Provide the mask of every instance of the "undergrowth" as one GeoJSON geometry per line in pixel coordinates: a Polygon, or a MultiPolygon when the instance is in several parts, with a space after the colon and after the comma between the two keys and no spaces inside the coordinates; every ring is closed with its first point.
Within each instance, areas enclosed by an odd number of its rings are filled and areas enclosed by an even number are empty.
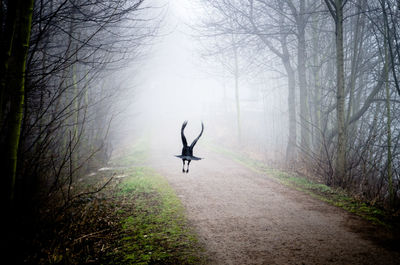
{"type": "Polygon", "coordinates": [[[203,250],[197,240],[196,235],[188,224],[183,207],[179,199],[164,177],[145,166],[147,158],[147,140],[142,140],[133,146],[129,146],[118,154],[110,164],[79,178],[71,189],[77,194],[88,192],[87,195],[79,197],[61,211],[54,213],[42,208],[38,214],[32,208],[32,214],[24,213],[23,218],[17,218],[13,224],[13,228],[9,229],[5,237],[9,244],[5,250],[10,258],[7,264],[124,264],[204,264],[203,250]],[[26,217],[38,216],[37,220],[26,217]],[[89,192],[98,189],[98,192],[89,192]]]}

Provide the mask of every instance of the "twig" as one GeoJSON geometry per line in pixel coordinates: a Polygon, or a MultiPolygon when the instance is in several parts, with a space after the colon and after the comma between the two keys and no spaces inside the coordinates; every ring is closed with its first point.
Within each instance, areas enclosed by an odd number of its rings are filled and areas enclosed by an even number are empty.
{"type": "Polygon", "coordinates": [[[74,242],[78,241],[82,239],[87,238],[100,233],[110,230],[110,228],[106,228],[108,229],[105,229],[98,231],[87,234],[80,237],[74,240],[74,242]]]}
{"type": "Polygon", "coordinates": [[[72,197],[71,201],[72,200],[76,198],[78,198],[82,196],[94,194],[99,192],[103,189],[109,184],[116,174],[115,172],[111,177],[103,186],[98,189],[94,191],[87,192],[81,193],[73,197],[72,197]]]}

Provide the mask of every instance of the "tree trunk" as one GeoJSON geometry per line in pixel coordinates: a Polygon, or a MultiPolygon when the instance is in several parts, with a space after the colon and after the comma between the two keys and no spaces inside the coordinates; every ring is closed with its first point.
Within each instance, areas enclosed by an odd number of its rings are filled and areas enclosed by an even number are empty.
{"type": "MultiPolygon", "coordinates": [[[[254,31],[257,35],[265,44],[269,49],[269,50],[275,54],[281,59],[286,71],[288,79],[288,101],[289,123],[288,141],[286,151],[286,159],[287,165],[293,165],[293,163],[297,157],[297,143],[296,122],[295,87],[295,73],[291,65],[290,60],[290,54],[288,49],[287,40],[287,33],[285,33],[284,26],[285,22],[284,20],[284,16],[279,16],[279,26],[281,30],[280,32],[279,40],[281,45],[282,51],[278,49],[273,45],[269,41],[264,35],[260,33],[256,24],[253,19],[253,1],[250,1],[250,22],[252,25],[254,31]]],[[[278,1],[278,5],[281,10],[283,6],[282,1],[278,1]]]]}
{"type": "Polygon", "coordinates": [[[321,153],[322,143],[321,134],[322,130],[321,113],[321,97],[322,99],[319,71],[319,58],[318,54],[319,48],[319,34],[317,30],[318,25],[317,22],[317,17],[315,17],[313,23],[312,36],[313,34],[312,41],[312,49],[314,52],[312,53],[313,65],[313,98],[312,110],[313,118],[313,125],[314,123],[313,129],[312,140],[314,152],[321,153]]]}
{"type": "Polygon", "coordinates": [[[238,143],[241,144],[241,122],[240,107],[239,88],[239,72],[238,59],[237,48],[235,45],[233,49],[234,55],[234,73],[235,93],[236,112],[237,118],[236,116],[237,121],[237,125],[238,139],[238,143]]]}
{"type": "Polygon", "coordinates": [[[20,135],[21,124],[23,113],[23,108],[25,88],[25,77],[26,62],[29,45],[33,8],[34,0],[18,0],[16,7],[16,17],[17,21],[15,31],[15,36],[12,42],[12,48],[10,56],[10,63],[8,67],[9,81],[6,85],[10,95],[10,107],[9,111],[6,138],[5,140],[6,144],[4,152],[3,167],[6,179],[6,185],[5,185],[7,200],[11,203],[14,199],[14,194],[17,163],[17,157],[20,135]]]}
{"type": "MultiPolygon", "coordinates": [[[[392,151],[392,145],[391,122],[391,115],[390,102],[389,79],[389,58],[388,43],[391,41],[389,29],[387,22],[386,12],[384,12],[385,19],[384,20],[385,27],[384,34],[384,56],[385,80],[386,102],[386,109],[387,121],[386,125],[387,139],[387,175],[388,179],[389,201],[391,206],[393,206],[394,200],[393,178],[392,151]]],[[[382,0],[381,5],[382,3],[382,9],[385,10],[386,6],[385,0],[382,0]]]]}
{"type": "Polygon", "coordinates": [[[350,118],[358,108],[355,103],[356,99],[355,98],[356,80],[359,73],[359,66],[360,58],[362,58],[362,52],[364,29],[365,25],[363,13],[365,9],[366,1],[362,0],[358,0],[357,5],[357,10],[358,15],[354,19],[354,38],[352,42],[353,44],[353,52],[352,56],[350,76],[349,89],[349,97],[347,110],[346,123],[348,136],[348,140],[353,138],[356,133],[356,122],[350,125],[349,122],[350,118]]]}
{"type": "Polygon", "coordinates": [[[336,38],[337,76],[337,89],[336,94],[337,100],[336,104],[337,124],[338,131],[337,146],[337,152],[335,168],[335,181],[337,185],[342,185],[345,177],[346,171],[346,137],[345,114],[344,105],[345,101],[344,88],[344,61],[343,38],[343,0],[335,0],[336,18],[336,38]]]}
{"type": "Polygon", "coordinates": [[[289,123],[289,127],[288,140],[286,152],[286,159],[289,166],[294,160],[295,161],[297,157],[296,146],[297,137],[296,128],[296,117],[295,94],[295,74],[293,69],[290,64],[289,57],[283,61],[288,77],[288,101],[289,123]]]}
{"type": "Polygon", "coordinates": [[[17,5],[16,1],[9,1],[7,8],[7,14],[5,23],[4,32],[1,32],[2,46],[1,45],[0,64],[1,62],[0,69],[0,122],[4,122],[4,114],[7,103],[9,99],[9,88],[7,84],[8,75],[8,71],[13,42],[14,41],[17,19],[17,5]]]}
{"type": "Polygon", "coordinates": [[[300,95],[300,107],[301,141],[300,143],[302,151],[308,152],[309,148],[310,141],[309,128],[309,119],[307,103],[308,95],[306,80],[306,52],[305,29],[305,21],[304,17],[305,9],[305,0],[300,0],[300,7],[297,21],[298,41],[298,51],[297,55],[298,71],[299,89],[300,95]]]}

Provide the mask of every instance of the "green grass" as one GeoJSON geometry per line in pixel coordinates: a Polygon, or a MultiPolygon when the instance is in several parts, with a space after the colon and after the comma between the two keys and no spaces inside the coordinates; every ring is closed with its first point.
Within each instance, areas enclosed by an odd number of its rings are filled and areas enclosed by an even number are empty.
{"type": "MultiPolygon", "coordinates": [[[[114,255],[113,264],[204,264],[203,252],[197,240],[196,235],[188,224],[185,214],[184,208],[179,199],[164,177],[158,174],[149,167],[141,166],[132,166],[123,171],[127,176],[117,185],[116,197],[121,207],[116,211],[120,217],[121,236],[119,242],[116,242],[117,250],[117,255],[114,255]]],[[[136,149],[126,156],[118,158],[118,163],[114,163],[120,165],[126,166],[138,161],[143,162],[146,160],[145,144],[141,143],[136,149]]]]}
{"type": "Polygon", "coordinates": [[[258,173],[265,174],[266,177],[269,177],[283,184],[294,188],[320,200],[344,209],[374,223],[390,228],[391,224],[387,221],[388,215],[382,210],[352,197],[343,190],[330,187],[324,184],[314,182],[304,177],[298,176],[297,174],[271,168],[259,161],[254,160],[240,154],[224,148],[211,145],[208,145],[210,149],[226,156],[254,171],[258,173]]]}

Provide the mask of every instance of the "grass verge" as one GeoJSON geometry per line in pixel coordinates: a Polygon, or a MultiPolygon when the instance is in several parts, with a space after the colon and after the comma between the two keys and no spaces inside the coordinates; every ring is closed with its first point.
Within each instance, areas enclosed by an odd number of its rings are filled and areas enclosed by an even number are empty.
{"type": "Polygon", "coordinates": [[[190,228],[185,217],[184,209],[179,199],[175,193],[164,178],[148,168],[144,167],[133,167],[126,171],[128,175],[118,186],[117,196],[120,202],[117,212],[120,217],[121,231],[121,236],[116,249],[118,254],[115,256],[113,264],[200,264],[204,262],[200,253],[196,236],[190,228]]]}
{"type": "MultiPolygon", "coordinates": [[[[120,239],[116,242],[114,252],[109,254],[113,264],[205,264],[203,252],[194,233],[188,224],[185,214],[184,208],[179,199],[164,177],[158,174],[148,167],[144,166],[132,166],[124,168],[120,174],[125,175],[116,186],[115,199],[118,204],[115,210],[120,221],[120,239]]],[[[123,167],[129,165],[142,164],[145,160],[146,153],[143,143],[135,147],[133,153],[126,155],[115,163],[123,167]]]]}
{"type": "Polygon", "coordinates": [[[315,198],[346,210],[374,223],[381,225],[387,228],[393,228],[393,222],[391,216],[383,210],[356,199],[352,197],[343,190],[330,187],[324,184],[314,182],[306,178],[293,173],[275,169],[267,166],[261,162],[232,151],[221,147],[217,147],[213,145],[209,145],[209,148],[213,151],[221,154],[232,159],[250,169],[258,173],[261,173],[287,186],[293,187],[297,190],[304,192],[315,198]]]}

